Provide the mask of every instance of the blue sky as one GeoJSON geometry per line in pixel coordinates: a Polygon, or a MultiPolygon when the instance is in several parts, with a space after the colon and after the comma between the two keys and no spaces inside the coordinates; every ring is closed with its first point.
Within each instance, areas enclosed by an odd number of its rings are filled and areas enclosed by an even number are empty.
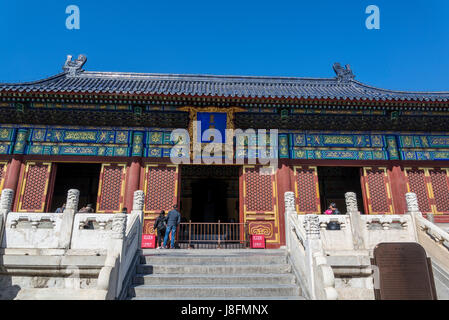
{"type": "Polygon", "coordinates": [[[400,0],[365,0],[263,1],[230,0],[224,1],[131,1],[76,0],[4,1],[0,3],[0,30],[1,34],[0,67],[0,82],[16,82],[36,80],[60,72],[67,54],[71,54],[75,57],[82,52],[88,59],[84,69],[95,71],[109,71],[171,73],[322,77],[333,77],[332,62],[350,64],[358,80],[371,85],[389,89],[423,91],[449,91],[449,0],[410,1],[400,0]],[[380,9],[380,30],[368,30],[365,26],[366,15],[365,8],[369,5],[377,5],[380,9]],[[68,16],[65,12],[67,5],[77,5],[80,10],[80,30],[68,30],[64,24],[68,16]]]}

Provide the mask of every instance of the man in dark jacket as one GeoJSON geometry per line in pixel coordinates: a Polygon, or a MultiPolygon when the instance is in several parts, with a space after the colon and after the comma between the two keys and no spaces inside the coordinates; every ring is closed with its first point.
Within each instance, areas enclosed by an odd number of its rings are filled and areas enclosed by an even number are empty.
{"type": "Polygon", "coordinates": [[[157,230],[157,241],[156,241],[158,246],[157,249],[160,249],[161,247],[162,242],[165,235],[166,227],[166,221],[165,212],[166,211],[162,210],[159,215],[154,224],[154,229],[157,230]]]}
{"type": "Polygon", "coordinates": [[[181,219],[181,215],[180,214],[177,210],[177,205],[173,205],[173,210],[169,211],[166,218],[167,226],[163,246],[163,248],[168,248],[166,247],[168,239],[168,238],[171,232],[171,244],[170,248],[174,249],[175,242],[175,238],[177,226],[179,225],[181,219]]]}
{"type": "Polygon", "coordinates": [[[341,214],[338,208],[337,208],[335,203],[331,203],[330,206],[331,211],[332,209],[332,214],[336,214],[339,215],[341,214]]]}
{"type": "MultiPolygon", "coordinates": [[[[330,221],[327,226],[327,230],[340,230],[340,224],[334,221],[330,221]]],[[[337,207],[335,203],[331,203],[329,207],[329,208],[332,212],[332,215],[339,215],[341,214],[337,207]]]]}

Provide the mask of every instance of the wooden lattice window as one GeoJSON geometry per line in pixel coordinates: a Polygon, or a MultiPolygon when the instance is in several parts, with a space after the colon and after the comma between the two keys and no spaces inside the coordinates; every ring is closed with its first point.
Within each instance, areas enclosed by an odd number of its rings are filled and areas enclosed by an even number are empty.
{"type": "Polygon", "coordinates": [[[7,168],[7,163],[5,162],[0,162],[0,194],[2,190],[5,180],[7,168]]]}
{"type": "Polygon", "coordinates": [[[177,203],[178,173],[177,166],[163,165],[146,165],[145,182],[145,204],[144,209],[146,213],[159,213],[160,210],[168,211],[172,209],[173,205],[177,203]]]}
{"type": "Polygon", "coordinates": [[[103,164],[100,175],[100,179],[97,203],[97,212],[102,213],[114,213],[119,212],[123,209],[124,197],[125,180],[126,168],[126,164],[103,164]]]}
{"type": "Polygon", "coordinates": [[[44,212],[47,196],[48,186],[50,177],[50,173],[52,165],[51,163],[47,163],[27,162],[26,165],[24,175],[21,184],[19,206],[18,211],[23,212],[44,212]]]}
{"type": "Polygon", "coordinates": [[[386,168],[376,168],[364,167],[363,172],[365,187],[366,197],[368,205],[368,214],[394,214],[394,209],[392,203],[392,196],[390,183],[386,168]]]}
{"type": "Polygon", "coordinates": [[[278,244],[280,241],[279,218],[277,204],[276,175],[272,168],[257,166],[243,166],[242,189],[240,193],[240,200],[243,205],[243,222],[248,223],[248,229],[250,234],[264,234],[267,243],[278,244]]]}
{"type": "Polygon", "coordinates": [[[430,184],[428,180],[428,170],[423,168],[405,168],[405,174],[407,178],[407,191],[415,193],[417,195],[418,203],[421,212],[426,213],[432,213],[431,200],[430,202],[431,197],[429,192],[431,192],[429,188],[430,184]]]}
{"type": "Polygon", "coordinates": [[[153,227],[154,221],[161,210],[165,210],[167,212],[171,210],[174,204],[177,204],[178,200],[178,165],[169,165],[147,164],[145,168],[145,173],[144,188],[145,196],[144,209],[145,215],[143,231],[146,234],[153,234],[154,232],[153,227]]]}
{"type": "Polygon", "coordinates": [[[244,172],[245,188],[245,198],[244,202],[245,208],[245,212],[273,212],[275,208],[275,199],[273,179],[273,175],[259,173],[259,168],[253,167],[247,167],[244,172]]]}
{"type": "Polygon", "coordinates": [[[417,195],[419,208],[422,213],[441,214],[445,214],[449,213],[449,169],[429,168],[406,168],[405,171],[407,179],[407,191],[415,193],[417,195]]]}
{"type": "Polygon", "coordinates": [[[299,214],[320,214],[321,210],[319,190],[319,185],[317,173],[317,167],[303,167],[294,167],[295,185],[296,209],[299,214]]]}
{"type": "Polygon", "coordinates": [[[448,175],[449,169],[430,169],[429,172],[430,179],[432,191],[432,195],[435,203],[434,208],[434,213],[437,214],[449,213],[449,180],[448,175]]]}

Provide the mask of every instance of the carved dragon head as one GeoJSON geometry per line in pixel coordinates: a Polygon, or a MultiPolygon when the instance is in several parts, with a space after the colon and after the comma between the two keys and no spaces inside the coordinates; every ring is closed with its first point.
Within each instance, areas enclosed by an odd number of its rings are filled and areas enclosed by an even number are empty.
{"type": "Polygon", "coordinates": [[[68,54],[65,63],[62,70],[70,76],[75,76],[81,72],[83,71],[82,68],[85,63],[86,63],[87,59],[85,55],[80,54],[76,60],[72,61],[72,56],[68,54]]]}
{"type": "Polygon", "coordinates": [[[333,64],[333,69],[335,72],[337,76],[338,81],[347,81],[351,80],[355,78],[355,76],[353,73],[349,64],[345,65],[345,67],[342,67],[340,63],[337,62],[333,64]]]}

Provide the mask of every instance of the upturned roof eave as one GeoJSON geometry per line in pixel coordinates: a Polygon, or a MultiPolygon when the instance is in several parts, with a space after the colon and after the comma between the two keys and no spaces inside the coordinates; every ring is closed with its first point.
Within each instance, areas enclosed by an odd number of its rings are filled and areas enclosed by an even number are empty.
{"type": "MultiPolygon", "coordinates": [[[[41,91],[36,90],[18,91],[13,90],[3,91],[0,90],[0,96],[8,96],[12,94],[17,94],[21,97],[38,98],[44,98],[51,99],[56,98],[73,99],[74,95],[78,99],[101,100],[125,100],[129,99],[136,100],[140,97],[145,98],[151,97],[151,100],[165,100],[165,98],[178,98],[184,101],[203,99],[213,101],[221,100],[225,102],[261,103],[268,102],[281,105],[286,104],[299,104],[304,103],[311,104],[324,101],[333,102],[366,102],[378,104],[389,103],[397,104],[408,103],[423,103],[427,105],[432,105],[447,104],[449,99],[422,100],[415,98],[400,99],[396,97],[387,98],[367,97],[315,97],[309,96],[297,97],[285,96],[281,97],[263,96],[230,96],[208,95],[183,94],[181,93],[172,94],[156,93],[142,93],[120,92],[98,91],[93,92],[83,91],[71,91],[61,90],[55,91],[51,90],[41,91]],[[99,95],[103,97],[94,97],[99,95]],[[57,95],[58,97],[50,97],[57,95]],[[62,95],[66,97],[59,97],[62,95]]],[[[128,101],[131,103],[134,101],[128,101]]]]}
{"type": "Polygon", "coordinates": [[[248,101],[253,100],[286,101],[322,100],[341,101],[356,101],[408,103],[445,103],[449,101],[449,92],[424,92],[391,90],[379,88],[357,81],[350,77],[342,79],[338,77],[330,78],[250,76],[197,74],[174,74],[84,71],[79,67],[73,75],[66,71],[44,79],[28,82],[10,84],[4,83],[0,85],[0,95],[8,95],[15,94],[31,96],[36,95],[85,95],[89,96],[106,95],[110,99],[126,97],[173,97],[185,99],[218,99],[248,101]],[[219,94],[209,93],[216,90],[219,94]]]}

